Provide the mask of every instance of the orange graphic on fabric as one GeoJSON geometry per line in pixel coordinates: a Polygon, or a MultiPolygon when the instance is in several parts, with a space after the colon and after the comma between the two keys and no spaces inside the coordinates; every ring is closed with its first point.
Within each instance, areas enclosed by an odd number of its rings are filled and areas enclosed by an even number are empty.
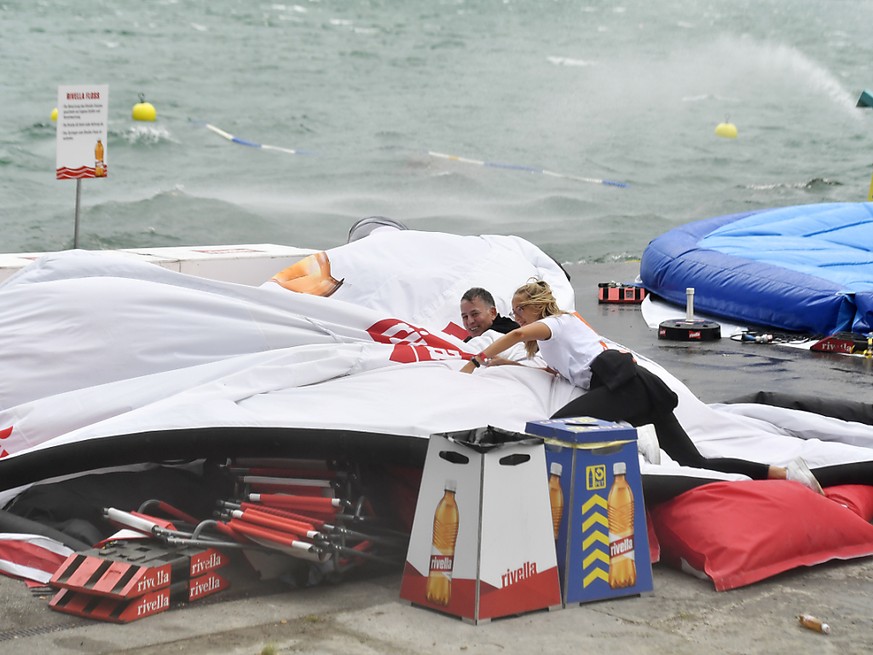
{"type": "Polygon", "coordinates": [[[304,258],[273,276],[272,280],[289,290],[301,293],[326,297],[335,292],[342,284],[343,280],[337,280],[331,275],[330,262],[327,254],[323,251],[304,258]]]}

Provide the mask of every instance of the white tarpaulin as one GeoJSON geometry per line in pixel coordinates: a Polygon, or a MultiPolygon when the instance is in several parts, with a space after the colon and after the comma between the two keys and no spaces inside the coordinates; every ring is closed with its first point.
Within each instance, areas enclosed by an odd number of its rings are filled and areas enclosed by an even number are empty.
{"type": "MultiPolygon", "coordinates": [[[[580,391],[537,367],[501,366],[463,375],[457,371],[476,349],[459,339],[459,297],[471,286],[485,287],[495,295],[500,313],[508,314],[512,291],[532,277],[549,281],[563,309],[574,310],[573,290],[563,270],[539,249],[520,238],[503,236],[468,237],[399,230],[378,230],[365,238],[321,253],[319,274],[332,285],[328,297],[288,290],[297,281],[291,273],[257,287],[207,280],[177,273],[120,254],[76,251],[45,256],[0,284],[0,508],[19,491],[18,485],[39,481],[38,475],[16,476],[21,462],[44,456],[88,445],[94,468],[135,462],[102,461],[99,455],[124,439],[147,433],[178,431],[180,441],[200,428],[272,428],[353,431],[362,435],[391,435],[423,440],[433,433],[471,429],[487,425],[521,433],[528,421],[547,418],[580,391]]],[[[730,456],[782,465],[801,455],[814,467],[873,459],[873,427],[780,408],[704,405],[678,380],[657,365],[640,357],[641,363],[661,376],[680,396],[677,416],[705,456],[730,456]]],[[[687,474],[710,480],[740,480],[744,476],[681,468],[663,454],[660,466],[642,462],[644,476],[687,474]]],[[[53,469],[55,475],[84,471],[80,461],[68,471],[53,469]]],[[[293,435],[289,435],[288,454],[293,457],[293,435]]]]}
{"type": "MultiPolygon", "coordinates": [[[[579,392],[566,382],[532,367],[495,367],[470,376],[457,374],[469,346],[442,330],[459,321],[459,296],[472,285],[490,288],[505,314],[513,290],[533,276],[549,281],[564,308],[573,309],[573,290],[560,266],[522,238],[498,236],[464,237],[434,233],[386,230],[328,251],[332,276],[343,282],[330,298],[296,293],[267,280],[260,288],[189,277],[117,254],[77,251],[45,256],[0,285],[0,450],[0,465],[13,466],[16,456],[42,448],[96,438],[158,430],[229,426],[342,429],[417,437],[489,424],[520,432],[527,421],[545,418],[579,392]]],[[[706,407],[680,382],[651,362],[642,362],[660,374],[681,395],[677,415],[706,456],[737,456],[780,465],[801,454],[814,466],[869,458],[873,428],[825,418],[805,415],[803,434],[786,429],[779,413],[771,424],[759,406],[752,417],[740,416],[738,408],[706,407]],[[825,443],[815,437],[840,433],[845,443],[825,443]]]]}

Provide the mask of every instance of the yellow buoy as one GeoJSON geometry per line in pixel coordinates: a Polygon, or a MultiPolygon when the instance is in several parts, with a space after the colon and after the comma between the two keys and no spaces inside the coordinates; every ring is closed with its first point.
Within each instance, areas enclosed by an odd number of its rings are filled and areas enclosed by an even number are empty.
{"type": "Polygon", "coordinates": [[[139,121],[155,121],[156,117],[156,111],[154,106],[144,100],[144,96],[140,94],[138,103],[133,106],[132,111],[132,119],[139,121]]]}
{"type": "Polygon", "coordinates": [[[726,122],[722,122],[717,125],[715,129],[715,134],[720,137],[725,138],[737,138],[738,131],[735,125],[731,123],[726,122]]]}
{"type": "Polygon", "coordinates": [[[51,113],[51,119],[54,123],[55,122],[57,121],[58,113],[58,109],[54,108],[51,113]]]}

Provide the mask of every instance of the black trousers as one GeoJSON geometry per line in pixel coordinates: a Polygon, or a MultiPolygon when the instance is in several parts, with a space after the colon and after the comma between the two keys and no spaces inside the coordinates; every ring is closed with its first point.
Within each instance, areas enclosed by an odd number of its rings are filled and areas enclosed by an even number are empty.
{"type": "Polygon", "coordinates": [[[732,473],[744,474],[753,479],[767,479],[770,465],[733,458],[704,458],[700,453],[673,413],[678,400],[675,394],[660,378],[633,363],[633,372],[629,375],[625,372],[611,388],[597,374],[593,375],[591,389],[583,395],[573,400],[553,414],[551,418],[567,418],[577,416],[588,416],[609,421],[625,421],[636,427],[650,423],[654,425],[661,448],[680,465],[732,473]]]}

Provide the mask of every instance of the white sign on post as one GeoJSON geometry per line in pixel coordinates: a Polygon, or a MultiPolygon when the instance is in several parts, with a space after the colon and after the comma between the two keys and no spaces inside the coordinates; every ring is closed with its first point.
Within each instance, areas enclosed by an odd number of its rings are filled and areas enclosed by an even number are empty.
{"type": "Polygon", "coordinates": [[[79,85],[75,86],[58,86],[58,109],[56,162],[56,178],[61,179],[101,178],[108,176],[107,146],[108,85],[79,85]]]}

